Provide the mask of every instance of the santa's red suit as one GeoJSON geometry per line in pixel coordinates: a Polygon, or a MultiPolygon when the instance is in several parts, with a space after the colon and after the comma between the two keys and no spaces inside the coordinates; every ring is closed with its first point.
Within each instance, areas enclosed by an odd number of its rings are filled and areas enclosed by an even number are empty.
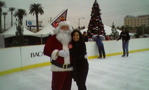
{"type": "MultiPolygon", "coordinates": [[[[58,35],[52,35],[54,36],[50,36],[50,37],[46,43],[44,49],[44,54],[52,58],[52,62],[55,62],[51,64],[52,78],[52,90],[71,90],[71,81],[72,83],[71,71],[74,69],[70,66],[71,64],[70,56],[69,55],[66,57],[57,56],[57,52],[61,50],[63,50],[69,54],[69,42],[68,44],[62,44],[61,41],[58,40],[56,36],[58,35]]],[[[62,24],[61,23],[57,29],[61,28],[60,27],[61,24],[61,26],[64,25],[68,25],[66,21],[65,20],[62,24]]]]}

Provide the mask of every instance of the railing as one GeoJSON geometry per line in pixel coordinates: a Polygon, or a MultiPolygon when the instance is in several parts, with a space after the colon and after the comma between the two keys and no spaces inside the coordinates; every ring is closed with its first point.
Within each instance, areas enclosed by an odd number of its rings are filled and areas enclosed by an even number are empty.
{"type": "MultiPolygon", "coordinates": [[[[43,55],[43,51],[44,45],[37,45],[35,46],[30,46],[18,47],[6,48],[0,49],[0,76],[3,75],[9,74],[10,73],[33,68],[43,66],[50,65],[50,58],[46,56],[43,55]]],[[[131,39],[129,43],[129,51],[130,53],[135,52],[149,50],[149,38],[143,38],[139,39],[131,39]]],[[[106,56],[110,56],[115,55],[122,54],[122,42],[121,40],[117,41],[111,40],[113,41],[103,41],[105,49],[106,55],[106,56]]],[[[90,59],[98,57],[98,51],[97,46],[95,42],[86,42],[87,51],[88,55],[88,59],[90,59]]]]}

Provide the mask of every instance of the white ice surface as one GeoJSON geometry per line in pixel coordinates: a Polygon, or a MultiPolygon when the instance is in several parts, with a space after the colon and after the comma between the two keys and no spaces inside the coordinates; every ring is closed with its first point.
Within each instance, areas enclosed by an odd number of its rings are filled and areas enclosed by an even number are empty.
{"type": "MultiPolygon", "coordinates": [[[[105,59],[95,59],[89,60],[89,71],[86,83],[87,87],[88,90],[149,90],[149,51],[143,51],[145,52],[132,53],[128,56],[130,57],[124,57],[124,58],[119,55],[115,56],[108,57],[105,59]]],[[[14,73],[8,75],[2,76],[0,76],[0,90],[51,90],[51,75],[50,66],[44,66],[46,67],[41,67],[33,69],[23,71],[14,73]]],[[[77,90],[77,87],[74,81],[72,83],[72,90],[77,90]]]]}

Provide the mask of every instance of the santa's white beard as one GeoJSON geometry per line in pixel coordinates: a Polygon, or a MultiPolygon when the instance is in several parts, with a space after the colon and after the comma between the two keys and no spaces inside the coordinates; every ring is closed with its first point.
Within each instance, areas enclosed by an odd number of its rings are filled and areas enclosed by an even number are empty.
{"type": "Polygon", "coordinates": [[[56,37],[58,40],[59,41],[63,44],[68,45],[71,40],[71,33],[68,29],[68,31],[59,30],[59,32],[60,33],[56,34],[56,37]]]}

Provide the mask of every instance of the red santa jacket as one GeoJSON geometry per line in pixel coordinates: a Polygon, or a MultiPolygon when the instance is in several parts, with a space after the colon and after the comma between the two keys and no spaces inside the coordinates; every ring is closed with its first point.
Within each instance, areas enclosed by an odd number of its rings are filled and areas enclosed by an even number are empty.
{"type": "MultiPolygon", "coordinates": [[[[53,61],[54,59],[57,63],[64,64],[70,64],[71,63],[70,56],[64,58],[59,56],[56,56],[56,53],[60,50],[64,50],[68,53],[69,53],[69,49],[68,46],[70,45],[64,45],[59,41],[57,40],[56,35],[52,35],[54,36],[50,36],[50,37],[46,43],[44,49],[44,53],[43,51],[44,55],[46,55],[52,58],[53,61]]],[[[72,71],[73,68],[71,67],[66,69],[58,67],[58,66],[52,64],[51,66],[51,70],[54,71],[72,71]]]]}

